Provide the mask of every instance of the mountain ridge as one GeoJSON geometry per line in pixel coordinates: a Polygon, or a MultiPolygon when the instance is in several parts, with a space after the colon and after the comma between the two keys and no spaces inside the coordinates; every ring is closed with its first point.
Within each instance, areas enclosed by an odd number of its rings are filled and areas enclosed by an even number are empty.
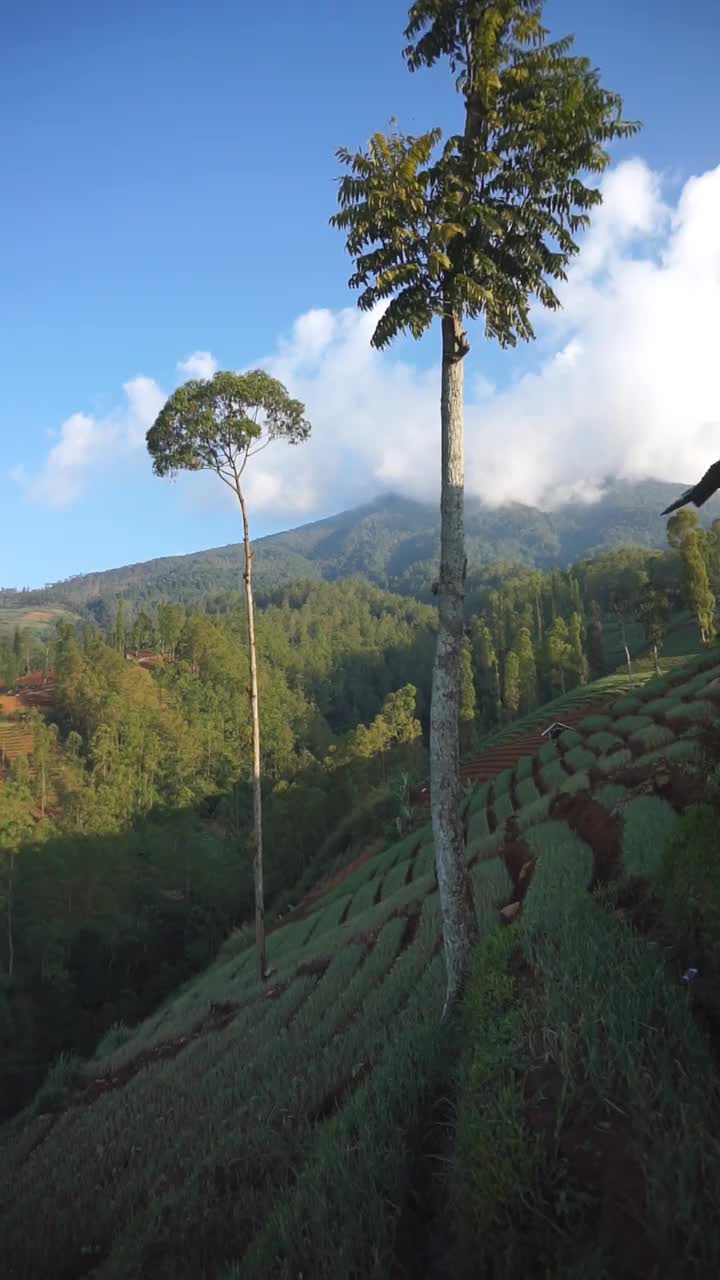
{"type": "MultiPolygon", "coordinates": [[[[256,584],[261,593],[300,579],[329,581],[360,575],[385,588],[413,595],[431,579],[439,545],[440,508],[387,492],[373,501],[288,530],[264,536],[253,542],[256,584]]],[[[490,507],[473,498],[466,499],[466,537],[469,568],[496,562],[522,564],[545,569],[565,567],[574,561],[625,544],[661,549],[666,545],[666,525],[659,512],[683,490],[680,485],[654,481],[612,481],[594,503],[567,502],[548,512],[519,502],[490,507]]],[[[93,610],[121,597],[143,606],[168,598],[188,603],[210,594],[240,589],[241,542],[174,556],[161,557],[77,576],[36,589],[0,589],[0,605],[55,603],[93,610]]],[[[720,516],[720,499],[712,499],[700,514],[705,524],[720,516]]]]}

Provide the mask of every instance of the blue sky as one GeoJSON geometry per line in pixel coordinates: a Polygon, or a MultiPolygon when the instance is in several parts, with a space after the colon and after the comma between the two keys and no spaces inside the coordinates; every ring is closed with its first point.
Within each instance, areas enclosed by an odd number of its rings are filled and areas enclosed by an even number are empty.
{"type": "MultiPolygon", "coordinates": [[[[413,413],[396,450],[407,457],[413,422],[434,406],[435,341],[403,346],[372,369],[379,401],[358,406],[369,375],[358,350],[365,331],[343,338],[338,313],[353,304],[342,240],[327,224],[335,203],[336,146],[361,144],[394,115],[408,132],[452,122],[457,109],[448,70],[409,76],[400,58],[406,3],[376,0],[350,6],[331,0],[258,6],[222,0],[105,4],[82,0],[68,6],[46,1],[6,10],[0,60],[0,149],[2,269],[0,273],[0,455],[6,535],[0,543],[0,585],[38,585],[70,574],[237,540],[237,514],[207,483],[168,485],[153,478],[142,449],[119,448],[114,431],[139,437],[149,405],[182,378],[177,363],[202,350],[223,367],[239,368],[263,360],[311,395],[327,441],[337,446],[332,469],[288,498],[287,478],[272,501],[257,501],[257,534],[329,512],[391,484],[421,494],[422,486],[403,470],[401,457],[354,456],[342,434],[344,366],[354,431],[372,435],[385,393],[399,420],[404,393],[413,413]],[[64,423],[79,413],[85,423],[112,425],[77,481],[56,501],[50,454],[64,423]],[[321,329],[333,326],[335,358],[312,370],[298,344],[317,332],[315,321],[297,331],[298,317],[319,310],[321,329]],[[128,428],[124,385],[142,374],[142,408],[128,428]]],[[[647,205],[649,175],[663,180],[651,212],[628,220],[626,190],[615,194],[625,266],[645,254],[649,264],[667,249],[677,203],[689,177],[709,174],[720,162],[720,116],[716,66],[720,27],[718,0],[696,0],[683,11],[668,0],[605,0],[604,5],[548,0],[545,18],[556,35],[569,30],[645,129],[617,158],[643,160],[645,180],[630,172],[627,189],[647,205]]],[[[570,327],[545,332],[535,350],[500,356],[476,334],[466,374],[481,406],[574,342],[570,327]]],[[[714,419],[705,397],[696,412],[698,436],[686,466],[705,456],[714,419]]],[[[695,238],[713,222],[706,210],[714,188],[693,223],[695,238]]],[[[609,219],[603,262],[607,275],[615,219],[609,219]]],[[[576,323],[587,350],[588,309],[576,323]]],[[[536,496],[520,487],[508,496],[536,496]]]]}

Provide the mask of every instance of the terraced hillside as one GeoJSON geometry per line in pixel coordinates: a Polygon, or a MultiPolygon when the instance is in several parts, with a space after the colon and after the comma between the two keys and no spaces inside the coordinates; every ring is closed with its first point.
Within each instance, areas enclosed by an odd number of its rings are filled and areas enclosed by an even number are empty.
{"type": "Polygon", "coordinates": [[[716,652],[633,691],[585,713],[570,730],[472,790],[466,808],[466,854],[477,905],[481,943],[461,1025],[439,1027],[445,975],[429,825],[369,858],[269,936],[270,981],[258,984],[248,929],[231,936],[214,964],[136,1029],[114,1028],[89,1063],[60,1061],[30,1109],[0,1133],[0,1227],[6,1275],[27,1280],[138,1278],[368,1277],[458,1275],[589,1277],[705,1276],[719,1273],[720,1251],[715,1198],[720,1171],[714,1031],[696,1021],[660,918],[647,918],[645,890],[666,867],[668,851],[702,798],[701,739],[720,709],[720,657],[716,652]],[[440,1102],[453,1093],[454,1130],[440,1102]]]}

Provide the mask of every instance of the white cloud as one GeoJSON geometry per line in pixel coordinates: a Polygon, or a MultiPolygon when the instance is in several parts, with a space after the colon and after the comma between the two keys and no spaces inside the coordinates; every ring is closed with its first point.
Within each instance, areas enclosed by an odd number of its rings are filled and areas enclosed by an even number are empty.
{"type": "Polygon", "coordinates": [[[183,360],[178,362],[177,369],[184,378],[207,380],[212,378],[218,368],[217,362],[211,352],[198,350],[194,352],[183,360]]]}
{"type": "Polygon", "coordinates": [[[106,469],[117,458],[141,447],[144,443],[146,432],[164,403],[165,394],[153,379],[139,375],[124,384],[125,404],[105,417],[99,418],[82,413],[72,414],[60,427],[56,443],[50,448],[46,461],[37,475],[29,480],[23,468],[16,469],[16,478],[30,500],[55,508],[70,506],[81,494],[90,473],[106,469]]]}
{"type": "MultiPolygon", "coordinates": [[[[720,452],[720,391],[717,379],[717,316],[720,311],[720,167],[688,181],[671,207],[664,201],[662,179],[638,159],[619,166],[603,179],[604,201],[561,290],[562,312],[534,314],[539,341],[529,349],[519,368],[532,369],[500,388],[487,379],[489,349],[479,324],[471,327],[472,351],[465,362],[467,491],[492,503],[515,500],[549,506],[571,496],[595,501],[607,475],[693,481],[720,452]]],[[[385,487],[419,498],[437,498],[439,458],[439,369],[419,370],[409,342],[398,353],[378,354],[369,347],[376,316],[348,307],[342,310],[313,309],[298,318],[290,331],[264,359],[249,351],[246,367],[264,366],[305,403],[313,429],[310,441],[294,448],[277,443],[247,468],[248,495],[254,511],[288,523],[367,499],[385,487]]],[[[137,378],[125,385],[126,406],[104,422],[76,414],[63,425],[33,496],[64,504],[77,497],[83,478],[108,451],[138,447],[164,396],[152,378],[137,378]]],[[[178,365],[181,375],[208,376],[218,367],[210,352],[195,352],[178,365]]],[[[197,497],[204,491],[201,478],[187,479],[197,497]]]]}

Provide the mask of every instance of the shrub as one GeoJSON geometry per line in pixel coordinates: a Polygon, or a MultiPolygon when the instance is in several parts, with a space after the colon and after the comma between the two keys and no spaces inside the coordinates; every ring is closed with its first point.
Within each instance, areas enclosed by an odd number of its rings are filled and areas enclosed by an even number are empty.
{"type": "Polygon", "coordinates": [[[590,781],[588,773],[584,771],[579,771],[571,776],[566,778],[559,789],[560,793],[565,793],[572,794],[590,788],[590,781]]]}
{"type": "Polygon", "coordinates": [[[666,746],[644,754],[633,761],[636,767],[641,768],[656,764],[660,762],[669,762],[679,764],[689,764],[697,761],[700,756],[699,744],[692,739],[684,738],[671,742],[666,746]]]}
{"type": "Polygon", "coordinates": [[[598,759],[597,764],[597,768],[604,773],[610,773],[627,765],[632,761],[632,752],[627,748],[625,748],[598,759]]]}
{"type": "Polygon", "coordinates": [[[627,715],[618,719],[614,723],[614,728],[616,732],[626,737],[633,733],[644,728],[649,727],[653,723],[650,717],[643,715],[627,715]]]}
{"type": "Polygon", "coordinates": [[[504,822],[513,812],[513,804],[510,794],[506,792],[495,799],[493,804],[493,808],[496,824],[499,825],[504,822]]]}
{"type": "Polygon", "coordinates": [[[506,837],[505,824],[503,823],[491,834],[479,840],[466,850],[466,860],[474,859],[480,861],[485,861],[496,857],[504,842],[506,837]]]}
{"type": "Polygon", "coordinates": [[[513,770],[509,768],[503,771],[494,779],[493,786],[493,795],[495,799],[506,794],[510,788],[513,775],[513,770]]]}
{"type": "Polygon", "coordinates": [[[539,799],[540,795],[533,779],[528,777],[516,783],[515,789],[517,800],[518,808],[524,807],[533,803],[539,799]]]}
{"type": "Polygon", "coordinates": [[[694,723],[705,721],[710,721],[716,718],[718,714],[717,709],[712,702],[704,699],[692,702],[678,704],[667,712],[667,719],[679,723],[683,722],[694,723]]]}
{"type": "Polygon", "coordinates": [[[551,794],[544,794],[532,803],[524,806],[516,814],[519,831],[523,831],[545,820],[548,814],[553,798],[551,794]]]}
{"type": "Polygon", "coordinates": [[[642,699],[638,696],[634,694],[628,694],[614,701],[611,707],[611,711],[615,714],[621,715],[634,712],[642,705],[642,699]]]}
{"type": "Polygon", "coordinates": [[[519,781],[532,778],[533,769],[533,756],[521,756],[517,763],[515,772],[516,780],[519,781]]]}
{"type": "Polygon", "coordinates": [[[489,834],[489,829],[487,817],[487,811],[484,807],[472,813],[469,820],[467,830],[467,840],[468,844],[484,838],[489,834]]]}
{"type": "Polygon", "coordinates": [[[677,823],[677,815],[667,800],[654,796],[639,796],[628,802],[623,811],[624,828],[623,845],[623,861],[625,873],[630,876],[652,877],[660,870],[665,848],[677,823]]]}
{"type": "Polygon", "coordinates": [[[632,734],[629,740],[631,744],[649,751],[663,746],[674,739],[673,731],[664,726],[651,725],[632,734]]]}
{"type": "Polygon", "coordinates": [[[556,790],[560,787],[567,777],[567,772],[562,762],[558,759],[552,763],[548,764],[541,770],[540,775],[542,784],[546,791],[552,792],[556,790]]]}
{"type": "Polygon", "coordinates": [[[603,783],[593,791],[593,799],[604,808],[611,811],[622,801],[627,794],[627,788],[620,784],[616,783],[603,783]]]}
{"type": "Polygon", "coordinates": [[[468,814],[472,815],[479,810],[484,810],[487,803],[490,787],[490,783],[486,782],[476,787],[471,794],[468,809],[468,814]]]}
{"type": "Polygon", "coordinates": [[[617,736],[607,731],[602,730],[592,734],[587,740],[587,746],[597,754],[603,754],[623,746],[623,740],[617,736]]]}
{"type": "Polygon", "coordinates": [[[667,696],[655,698],[645,704],[644,709],[649,715],[664,715],[678,704],[678,699],[674,696],[667,695],[667,696]]]}
{"type": "Polygon", "coordinates": [[[612,722],[611,717],[606,714],[594,714],[582,720],[578,726],[578,729],[584,732],[591,733],[608,728],[612,722]]]}
{"type": "Polygon", "coordinates": [[[538,758],[542,764],[552,764],[559,756],[560,752],[556,742],[552,741],[543,744],[538,753],[538,758]]]}
{"type": "Polygon", "coordinates": [[[574,729],[567,729],[562,732],[557,740],[564,752],[583,743],[583,736],[574,729]]]}
{"type": "Polygon", "coordinates": [[[564,763],[574,771],[590,768],[596,763],[596,757],[594,753],[583,746],[577,746],[567,752],[564,758],[564,763]]]}

